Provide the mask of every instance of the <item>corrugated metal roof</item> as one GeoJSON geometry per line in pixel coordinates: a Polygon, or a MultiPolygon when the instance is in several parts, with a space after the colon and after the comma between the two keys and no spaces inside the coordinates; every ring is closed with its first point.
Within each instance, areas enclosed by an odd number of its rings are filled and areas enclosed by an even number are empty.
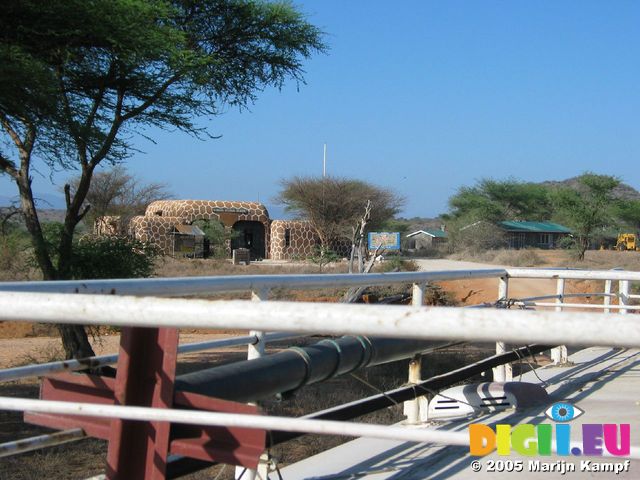
{"type": "Polygon", "coordinates": [[[204,233],[198,226],[194,225],[176,225],[175,228],[176,233],[187,235],[202,236],[204,236],[204,233]]]}
{"type": "Polygon", "coordinates": [[[498,223],[498,225],[508,231],[540,233],[571,233],[570,229],[562,225],[550,222],[519,221],[503,221],[498,223]]]}
{"type": "Polygon", "coordinates": [[[418,230],[418,231],[407,234],[406,237],[411,237],[420,234],[420,233],[428,235],[433,237],[440,238],[447,238],[447,234],[445,231],[439,230],[418,230]]]}

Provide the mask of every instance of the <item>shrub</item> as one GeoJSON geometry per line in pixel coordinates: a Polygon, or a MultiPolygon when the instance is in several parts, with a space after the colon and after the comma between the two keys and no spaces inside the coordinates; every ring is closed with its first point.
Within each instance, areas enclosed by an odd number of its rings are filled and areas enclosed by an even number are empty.
{"type": "Polygon", "coordinates": [[[376,270],[380,272],[387,272],[410,271],[418,271],[419,267],[417,263],[413,260],[406,260],[400,257],[396,256],[390,256],[385,259],[376,270]]]}
{"type": "MultiPolygon", "coordinates": [[[[32,271],[29,267],[29,258],[31,247],[29,236],[22,226],[14,218],[0,218],[0,280],[26,280],[31,278],[32,271]]],[[[0,208],[0,214],[2,214],[2,208],[0,208]]]]}
{"type": "Polygon", "coordinates": [[[530,267],[542,265],[543,260],[537,252],[531,249],[522,249],[520,250],[503,250],[497,251],[492,263],[494,263],[517,267],[530,267]]]}
{"type": "Polygon", "coordinates": [[[75,243],[73,251],[72,272],[73,277],[79,279],[126,278],[149,277],[153,274],[155,260],[159,256],[159,252],[155,246],[127,237],[107,237],[85,236],[75,243]]]}
{"type": "MultiPolygon", "coordinates": [[[[74,241],[71,265],[71,275],[73,279],[94,279],[150,277],[153,273],[156,259],[160,256],[159,250],[154,245],[140,241],[130,237],[85,235],[74,241]]],[[[51,257],[56,263],[57,259],[57,249],[62,231],[62,224],[57,222],[49,222],[42,225],[45,241],[51,257]]]]}
{"type": "Polygon", "coordinates": [[[333,262],[340,260],[340,258],[337,253],[318,244],[314,249],[314,251],[311,257],[308,257],[311,261],[319,266],[319,271],[322,272],[323,267],[333,262]]]}

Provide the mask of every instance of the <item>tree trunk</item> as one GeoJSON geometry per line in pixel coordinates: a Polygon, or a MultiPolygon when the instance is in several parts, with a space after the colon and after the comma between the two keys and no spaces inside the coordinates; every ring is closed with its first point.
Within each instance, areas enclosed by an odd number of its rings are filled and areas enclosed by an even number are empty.
{"type": "Polygon", "coordinates": [[[349,262],[349,266],[348,273],[351,274],[353,273],[353,265],[355,253],[356,246],[355,243],[352,243],[351,249],[349,262]]]}
{"type": "Polygon", "coordinates": [[[43,274],[44,280],[53,280],[57,278],[57,273],[49,255],[43,235],[41,226],[35,206],[31,186],[31,180],[21,172],[16,181],[20,195],[21,209],[25,221],[25,225],[30,235],[31,242],[34,249],[36,260],[43,274]]]}
{"type": "Polygon", "coordinates": [[[91,357],[95,355],[94,351],[88,340],[88,337],[84,326],[73,324],[58,324],[57,328],[59,332],[65,352],[66,359],[91,357]]]}
{"type": "MultiPolygon", "coordinates": [[[[37,263],[42,272],[44,280],[51,280],[68,279],[60,276],[60,271],[55,268],[51,259],[50,252],[48,252],[35,205],[28,168],[29,163],[22,161],[23,167],[16,181],[20,193],[21,207],[27,229],[30,235],[37,263]]],[[[71,325],[61,324],[56,326],[60,334],[65,353],[66,359],[90,357],[95,355],[90,344],[84,327],[80,325],[71,325]]],[[[69,238],[65,256],[60,255],[60,260],[68,271],[71,258],[71,242],[69,238]]],[[[67,219],[71,213],[67,208],[67,219]]],[[[64,226],[67,227],[67,221],[64,226]]]]}

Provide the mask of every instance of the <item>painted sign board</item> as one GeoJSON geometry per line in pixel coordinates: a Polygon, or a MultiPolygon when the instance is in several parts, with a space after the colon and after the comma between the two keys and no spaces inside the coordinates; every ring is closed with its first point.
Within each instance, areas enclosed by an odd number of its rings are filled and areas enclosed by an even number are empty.
{"type": "Polygon", "coordinates": [[[368,237],[368,246],[369,250],[376,250],[378,247],[381,250],[400,250],[400,232],[369,232],[368,237]]]}

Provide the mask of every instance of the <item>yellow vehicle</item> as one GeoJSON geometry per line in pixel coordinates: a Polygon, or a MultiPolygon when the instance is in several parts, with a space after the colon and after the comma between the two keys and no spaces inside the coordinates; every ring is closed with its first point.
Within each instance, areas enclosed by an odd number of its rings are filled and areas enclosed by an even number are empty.
{"type": "Polygon", "coordinates": [[[620,251],[635,251],[640,250],[640,246],[638,243],[638,236],[634,233],[622,233],[618,235],[616,245],[616,249],[620,251]]]}

